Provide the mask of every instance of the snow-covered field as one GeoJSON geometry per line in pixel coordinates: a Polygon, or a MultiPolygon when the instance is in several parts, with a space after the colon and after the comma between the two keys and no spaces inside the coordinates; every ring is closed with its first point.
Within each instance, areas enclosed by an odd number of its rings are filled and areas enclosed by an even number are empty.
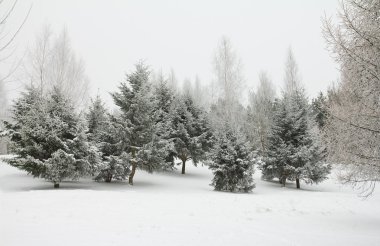
{"type": "Polygon", "coordinates": [[[52,190],[52,184],[39,179],[35,179],[18,170],[0,162],[0,246],[63,245],[99,245],[103,246],[118,245],[268,245],[380,245],[380,191],[375,192],[374,196],[366,200],[361,199],[348,187],[341,187],[333,178],[318,186],[308,186],[303,183],[303,190],[296,190],[294,184],[290,183],[287,188],[282,188],[276,183],[261,181],[257,172],[255,175],[257,187],[251,194],[235,194],[213,191],[209,184],[211,180],[211,172],[205,167],[187,167],[187,173],[184,177],[178,171],[171,173],[150,174],[140,171],[136,173],[134,187],[122,182],[108,183],[97,183],[90,180],[62,183],[60,189],[52,190]]]}

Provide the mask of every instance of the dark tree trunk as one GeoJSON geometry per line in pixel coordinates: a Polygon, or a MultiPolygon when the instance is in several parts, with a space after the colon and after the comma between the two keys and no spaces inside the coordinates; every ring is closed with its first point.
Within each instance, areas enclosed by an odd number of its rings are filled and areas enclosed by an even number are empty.
{"type": "Polygon", "coordinates": [[[59,188],[59,183],[54,183],[54,188],[59,188]]]}
{"type": "Polygon", "coordinates": [[[285,187],[286,185],[286,177],[282,177],[282,187],[285,187]]]}
{"type": "Polygon", "coordinates": [[[134,163],[132,165],[132,170],[129,176],[129,184],[132,185],[133,185],[133,179],[136,171],[137,165],[138,164],[134,163]]]}
{"type": "Polygon", "coordinates": [[[300,189],[300,182],[299,178],[296,178],[296,185],[297,189],[300,189]]]}
{"type": "Polygon", "coordinates": [[[186,160],[182,160],[182,174],[185,174],[185,166],[186,160]]]}
{"type": "Polygon", "coordinates": [[[112,181],[113,175],[112,174],[108,174],[105,180],[105,182],[111,183],[110,182],[112,181]]]}

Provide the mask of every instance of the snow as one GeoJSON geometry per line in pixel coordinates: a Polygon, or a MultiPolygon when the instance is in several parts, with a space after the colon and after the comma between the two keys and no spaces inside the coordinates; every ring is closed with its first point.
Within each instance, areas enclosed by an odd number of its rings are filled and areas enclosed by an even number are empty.
{"type": "Polygon", "coordinates": [[[333,178],[317,186],[311,186],[301,183],[302,190],[295,189],[295,184],[289,183],[286,188],[281,188],[278,183],[261,181],[259,171],[255,173],[256,188],[250,194],[239,194],[213,191],[210,185],[212,177],[207,167],[187,165],[187,175],[181,175],[179,170],[171,173],[157,173],[152,175],[142,171],[136,173],[134,186],[129,186],[126,182],[98,183],[89,179],[76,182],[63,182],[60,189],[54,189],[52,184],[40,179],[35,179],[16,169],[0,162],[0,245],[8,246],[79,245],[209,245],[342,245],[380,245],[380,192],[376,190],[372,197],[362,200],[352,188],[340,186],[333,178]]]}

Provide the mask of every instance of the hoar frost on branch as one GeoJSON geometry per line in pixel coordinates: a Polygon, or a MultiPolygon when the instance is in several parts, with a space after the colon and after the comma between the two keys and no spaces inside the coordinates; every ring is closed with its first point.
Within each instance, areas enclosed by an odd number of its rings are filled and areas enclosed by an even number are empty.
{"type": "Polygon", "coordinates": [[[329,160],[334,163],[343,164],[344,169],[341,173],[340,178],[343,183],[347,183],[362,188],[363,195],[368,195],[372,193],[376,182],[380,180],[380,58],[380,2],[375,0],[366,1],[362,0],[344,0],[342,4],[338,16],[339,22],[335,24],[328,17],[324,21],[324,35],[329,49],[340,66],[341,76],[340,84],[335,88],[327,109],[329,118],[326,123],[324,136],[328,146],[329,160]]]}

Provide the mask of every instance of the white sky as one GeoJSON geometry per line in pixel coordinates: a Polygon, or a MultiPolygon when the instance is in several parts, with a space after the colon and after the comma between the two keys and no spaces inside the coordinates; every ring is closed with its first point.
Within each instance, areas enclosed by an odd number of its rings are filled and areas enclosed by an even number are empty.
{"type": "Polygon", "coordinates": [[[17,40],[18,50],[23,50],[34,42],[35,36],[48,23],[54,31],[60,32],[65,26],[68,30],[73,48],[85,61],[87,74],[91,80],[92,90],[95,94],[98,88],[107,101],[107,91],[114,91],[126,72],[131,70],[137,61],[143,59],[154,69],[160,69],[168,73],[172,67],[180,81],[186,78],[193,79],[198,74],[203,84],[212,81],[212,57],[218,42],[223,35],[228,36],[243,62],[247,88],[254,88],[258,82],[258,72],[265,69],[270,75],[275,85],[279,88],[283,84],[284,66],[287,49],[292,46],[303,82],[310,96],[314,96],[338,78],[337,66],[326,50],[321,31],[321,19],[325,12],[328,16],[335,15],[338,5],[337,0],[228,0],[194,0],[190,1],[162,0],[158,1],[138,0],[134,1],[88,0],[23,0],[18,3],[16,14],[19,18],[24,15],[28,7],[33,2],[33,9],[27,22],[17,40]]]}

